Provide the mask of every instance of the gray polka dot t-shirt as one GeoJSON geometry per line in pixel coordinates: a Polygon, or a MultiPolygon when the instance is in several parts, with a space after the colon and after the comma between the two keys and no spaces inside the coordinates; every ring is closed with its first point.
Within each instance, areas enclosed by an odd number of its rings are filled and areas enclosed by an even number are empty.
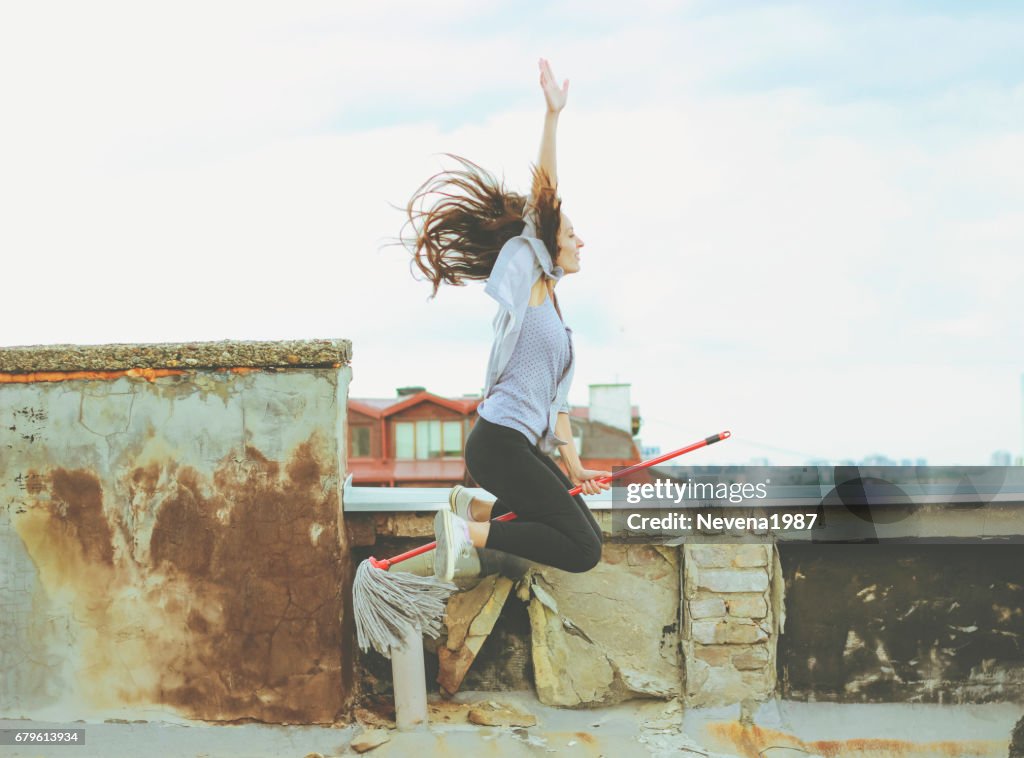
{"type": "Polygon", "coordinates": [[[549,295],[541,305],[527,307],[520,334],[507,364],[493,388],[477,408],[479,415],[490,422],[515,429],[523,433],[532,444],[538,444],[549,430],[550,417],[549,412],[556,395],[558,385],[570,364],[572,356],[571,329],[563,324],[554,306],[552,299],[549,295]]]}

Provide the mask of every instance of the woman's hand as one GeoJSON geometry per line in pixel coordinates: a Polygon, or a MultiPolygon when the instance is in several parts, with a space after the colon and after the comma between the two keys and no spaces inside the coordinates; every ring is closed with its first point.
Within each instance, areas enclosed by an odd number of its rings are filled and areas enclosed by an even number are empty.
{"type": "Polygon", "coordinates": [[[540,76],[540,83],[544,93],[547,105],[548,112],[553,113],[559,113],[564,107],[566,103],[569,82],[568,79],[564,80],[563,86],[559,88],[548,61],[543,58],[539,60],[540,76]]]}
{"type": "Polygon", "coordinates": [[[610,488],[612,483],[605,481],[600,481],[601,478],[610,477],[612,472],[601,470],[579,469],[570,473],[569,478],[575,486],[582,486],[582,494],[591,495],[597,495],[602,491],[610,488]]]}

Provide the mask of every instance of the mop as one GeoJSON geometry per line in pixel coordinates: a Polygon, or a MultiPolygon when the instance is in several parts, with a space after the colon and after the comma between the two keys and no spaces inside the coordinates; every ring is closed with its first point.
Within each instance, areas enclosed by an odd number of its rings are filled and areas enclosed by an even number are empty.
{"type": "MultiPolygon", "coordinates": [[[[371,647],[390,659],[392,649],[402,649],[410,636],[410,630],[418,629],[434,638],[439,637],[447,598],[457,589],[454,584],[442,582],[433,576],[420,576],[407,572],[388,573],[391,566],[434,549],[437,542],[432,542],[388,559],[377,559],[371,556],[357,567],[353,583],[354,614],[359,647],[365,653],[371,647]]],[[[607,482],[729,438],[732,432],[724,431],[682,448],[627,467],[597,481],[607,482]]],[[[516,518],[516,514],[509,512],[496,517],[493,521],[508,521],[516,518]]],[[[582,487],[577,485],[568,492],[574,496],[582,492],[582,487]]]]}

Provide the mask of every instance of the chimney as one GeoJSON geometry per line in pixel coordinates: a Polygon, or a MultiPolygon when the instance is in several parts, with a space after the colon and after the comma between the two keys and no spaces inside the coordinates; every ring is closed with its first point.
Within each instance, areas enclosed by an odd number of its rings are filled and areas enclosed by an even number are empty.
{"type": "Polygon", "coordinates": [[[632,409],[630,397],[631,384],[589,384],[589,419],[620,429],[632,436],[632,409]]]}
{"type": "Polygon", "coordinates": [[[417,394],[417,393],[425,391],[425,387],[417,386],[408,386],[406,387],[401,387],[396,389],[397,395],[400,397],[404,397],[417,394]]]}

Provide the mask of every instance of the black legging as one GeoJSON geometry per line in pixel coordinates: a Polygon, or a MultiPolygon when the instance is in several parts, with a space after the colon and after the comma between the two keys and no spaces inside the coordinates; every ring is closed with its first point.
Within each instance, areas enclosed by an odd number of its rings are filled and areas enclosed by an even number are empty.
{"type": "Polygon", "coordinates": [[[492,518],[511,511],[518,515],[514,521],[491,523],[486,547],[498,550],[571,572],[585,572],[597,565],[601,557],[602,532],[582,497],[567,494],[573,485],[553,460],[542,452],[519,431],[479,418],[467,439],[465,455],[467,467],[475,482],[499,498],[492,508],[492,518]]]}

